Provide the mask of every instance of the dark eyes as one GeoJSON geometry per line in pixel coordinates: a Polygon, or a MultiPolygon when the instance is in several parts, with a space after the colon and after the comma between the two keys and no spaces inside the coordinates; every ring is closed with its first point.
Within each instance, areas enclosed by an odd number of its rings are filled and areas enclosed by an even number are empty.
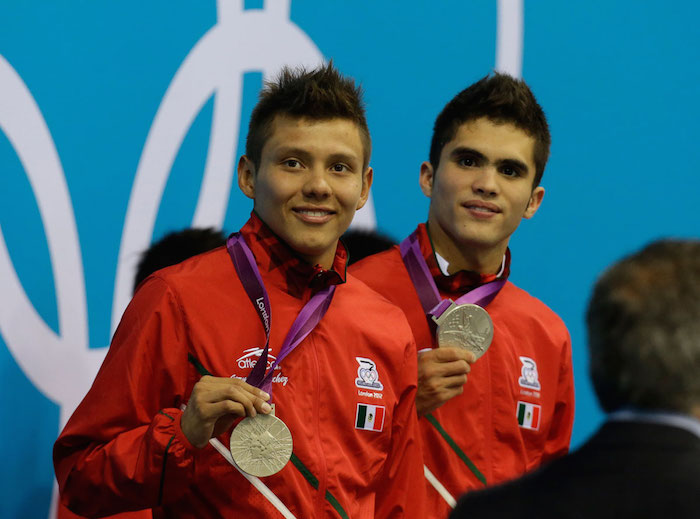
{"type": "MultiPolygon", "coordinates": [[[[498,171],[503,175],[507,177],[518,177],[523,175],[525,173],[518,167],[507,163],[498,165],[498,171]]],[[[477,168],[484,165],[484,162],[477,157],[469,156],[463,156],[457,160],[458,166],[466,168],[477,168]]]]}
{"type": "Polygon", "coordinates": [[[463,167],[475,167],[477,164],[476,160],[472,157],[463,157],[458,160],[458,164],[463,167]]]}
{"type": "MultiPolygon", "coordinates": [[[[304,166],[299,160],[293,159],[286,159],[281,162],[282,165],[290,169],[298,169],[304,166]]],[[[330,166],[330,170],[336,172],[347,172],[352,170],[345,164],[341,163],[336,163],[330,166]]]]}
{"type": "Polygon", "coordinates": [[[512,177],[520,175],[520,171],[517,169],[512,167],[506,166],[505,166],[500,169],[501,173],[507,176],[512,176],[512,177]]]}

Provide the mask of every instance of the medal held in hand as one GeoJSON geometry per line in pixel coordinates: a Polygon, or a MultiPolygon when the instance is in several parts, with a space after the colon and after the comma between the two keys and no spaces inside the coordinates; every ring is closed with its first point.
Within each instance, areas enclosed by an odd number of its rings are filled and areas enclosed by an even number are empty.
{"type": "MultiPolygon", "coordinates": [[[[272,395],[272,380],[274,371],[284,358],[298,346],[316,326],[325,314],[333,297],[335,286],[332,285],[318,292],[304,305],[288,333],[272,366],[267,370],[270,333],[271,309],[267,292],[253,255],[240,233],[233,233],[227,241],[227,248],[235,268],[247,294],[259,316],[266,334],[266,342],[258,360],[248,376],[246,382],[272,395]]],[[[291,458],[293,445],[291,432],[283,421],[272,414],[258,414],[254,417],[246,417],[233,429],[230,440],[230,449],[231,455],[238,468],[250,475],[258,477],[265,477],[279,472],[291,458]]]]}
{"type": "Polygon", "coordinates": [[[400,247],[402,259],[413,283],[422,306],[427,316],[437,324],[436,334],[438,346],[457,346],[471,351],[477,359],[485,353],[492,342],[494,331],[493,322],[484,307],[488,305],[505,285],[507,280],[507,275],[471,290],[454,301],[442,298],[420,249],[417,231],[401,242],[400,247]]]}
{"type": "Polygon", "coordinates": [[[439,316],[432,316],[437,325],[436,335],[439,347],[450,346],[457,346],[472,352],[477,359],[486,352],[492,341],[494,329],[492,321],[486,310],[475,304],[456,304],[452,301],[448,300],[450,304],[439,316]]]}
{"type": "Polygon", "coordinates": [[[246,417],[236,426],[231,435],[230,442],[230,451],[233,458],[239,468],[249,474],[258,477],[265,477],[279,472],[291,458],[293,443],[291,433],[283,421],[273,415],[258,414],[254,417],[246,417]]]}

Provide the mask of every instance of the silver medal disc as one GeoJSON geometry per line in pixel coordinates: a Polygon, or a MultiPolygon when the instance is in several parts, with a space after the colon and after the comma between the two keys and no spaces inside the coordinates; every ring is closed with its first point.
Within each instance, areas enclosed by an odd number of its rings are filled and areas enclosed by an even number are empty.
{"type": "Polygon", "coordinates": [[[239,422],[232,432],[230,440],[230,451],[235,462],[240,469],[249,474],[258,477],[265,477],[276,473],[284,467],[291,457],[293,444],[291,433],[283,421],[272,415],[259,414],[254,417],[248,417],[239,422]]]}
{"type": "Polygon", "coordinates": [[[490,345],[493,337],[493,323],[486,310],[476,304],[463,304],[457,305],[453,303],[437,320],[437,338],[439,346],[456,346],[469,350],[478,358],[484,354],[490,345]]]}

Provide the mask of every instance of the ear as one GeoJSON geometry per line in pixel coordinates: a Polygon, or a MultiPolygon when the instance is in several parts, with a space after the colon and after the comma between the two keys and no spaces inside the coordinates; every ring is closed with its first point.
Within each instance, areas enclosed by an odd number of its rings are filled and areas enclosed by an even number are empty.
{"type": "Polygon", "coordinates": [[[419,182],[421,189],[425,196],[430,198],[432,195],[434,176],[434,169],[432,165],[429,161],[424,161],[420,167],[420,173],[419,182]]]}
{"type": "Polygon", "coordinates": [[[357,205],[356,209],[359,210],[364,206],[367,201],[369,196],[370,190],[373,180],[373,169],[370,167],[368,167],[363,174],[362,181],[362,188],[360,198],[357,205]]]}
{"type": "Polygon", "coordinates": [[[533,190],[527,207],[524,213],[523,218],[528,219],[532,218],[537,211],[541,204],[545,193],[544,187],[538,186],[533,190]]]}
{"type": "Polygon", "coordinates": [[[243,155],[240,159],[238,165],[238,185],[241,190],[248,198],[255,199],[255,182],[256,178],[255,173],[255,167],[252,161],[247,156],[243,155]]]}

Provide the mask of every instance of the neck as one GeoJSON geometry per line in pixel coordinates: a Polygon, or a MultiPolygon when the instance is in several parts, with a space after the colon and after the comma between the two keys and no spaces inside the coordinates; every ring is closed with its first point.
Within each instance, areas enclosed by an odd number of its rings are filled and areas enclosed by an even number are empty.
{"type": "Polygon", "coordinates": [[[331,252],[329,252],[322,255],[306,255],[298,252],[300,258],[312,266],[320,265],[324,270],[329,270],[332,268],[335,257],[335,249],[331,252]]]}
{"type": "Polygon", "coordinates": [[[448,262],[448,273],[453,274],[461,270],[473,271],[482,274],[496,274],[500,271],[507,246],[507,242],[497,247],[484,248],[476,244],[462,244],[456,242],[437,225],[432,225],[428,222],[428,230],[434,250],[448,262]]]}

